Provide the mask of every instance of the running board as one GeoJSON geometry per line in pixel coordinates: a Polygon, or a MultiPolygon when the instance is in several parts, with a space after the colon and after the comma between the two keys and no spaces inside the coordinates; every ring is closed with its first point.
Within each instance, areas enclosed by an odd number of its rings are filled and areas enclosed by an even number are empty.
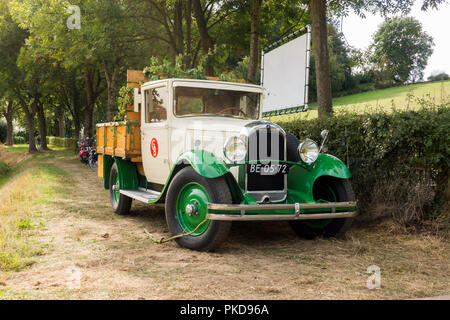
{"type": "Polygon", "coordinates": [[[160,199],[161,193],[153,190],[149,190],[142,189],[138,190],[120,190],[120,193],[133,199],[146,203],[153,203],[160,199]]]}

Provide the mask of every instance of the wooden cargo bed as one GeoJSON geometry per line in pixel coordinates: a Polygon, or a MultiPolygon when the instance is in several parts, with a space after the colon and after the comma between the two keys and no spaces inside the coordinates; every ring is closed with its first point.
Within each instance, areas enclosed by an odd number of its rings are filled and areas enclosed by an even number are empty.
{"type": "Polygon", "coordinates": [[[97,124],[97,153],[99,154],[120,157],[126,159],[141,157],[141,144],[140,127],[138,121],[124,121],[122,122],[116,122],[97,124]]]}

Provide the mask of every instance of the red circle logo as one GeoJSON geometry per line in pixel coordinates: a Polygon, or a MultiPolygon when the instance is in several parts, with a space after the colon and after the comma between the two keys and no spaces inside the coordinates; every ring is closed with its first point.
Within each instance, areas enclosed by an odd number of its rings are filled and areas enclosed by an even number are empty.
{"type": "Polygon", "coordinates": [[[150,145],[150,151],[153,157],[156,158],[158,155],[159,150],[158,141],[154,138],[153,138],[150,145]]]}
{"type": "Polygon", "coordinates": [[[156,158],[158,155],[159,148],[158,145],[158,139],[157,141],[154,137],[152,140],[152,142],[150,142],[150,153],[152,154],[153,158],[156,158]]]}

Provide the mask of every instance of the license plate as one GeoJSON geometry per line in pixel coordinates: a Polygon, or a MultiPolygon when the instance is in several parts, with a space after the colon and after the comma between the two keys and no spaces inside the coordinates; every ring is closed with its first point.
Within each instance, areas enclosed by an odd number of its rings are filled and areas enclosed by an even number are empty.
{"type": "Polygon", "coordinates": [[[288,165],[284,164],[251,164],[249,165],[248,166],[248,173],[258,174],[263,175],[272,175],[283,174],[287,174],[289,170],[288,165]]]}

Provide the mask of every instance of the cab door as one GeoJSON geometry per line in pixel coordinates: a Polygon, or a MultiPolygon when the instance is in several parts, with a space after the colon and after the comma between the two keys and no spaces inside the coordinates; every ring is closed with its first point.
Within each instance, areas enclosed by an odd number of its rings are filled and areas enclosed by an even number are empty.
{"type": "Polygon", "coordinates": [[[148,88],[143,90],[144,109],[141,113],[141,132],[143,165],[147,180],[152,183],[165,184],[170,171],[169,160],[169,124],[168,126],[169,95],[168,87],[165,83],[164,85],[152,88],[148,88]]]}

